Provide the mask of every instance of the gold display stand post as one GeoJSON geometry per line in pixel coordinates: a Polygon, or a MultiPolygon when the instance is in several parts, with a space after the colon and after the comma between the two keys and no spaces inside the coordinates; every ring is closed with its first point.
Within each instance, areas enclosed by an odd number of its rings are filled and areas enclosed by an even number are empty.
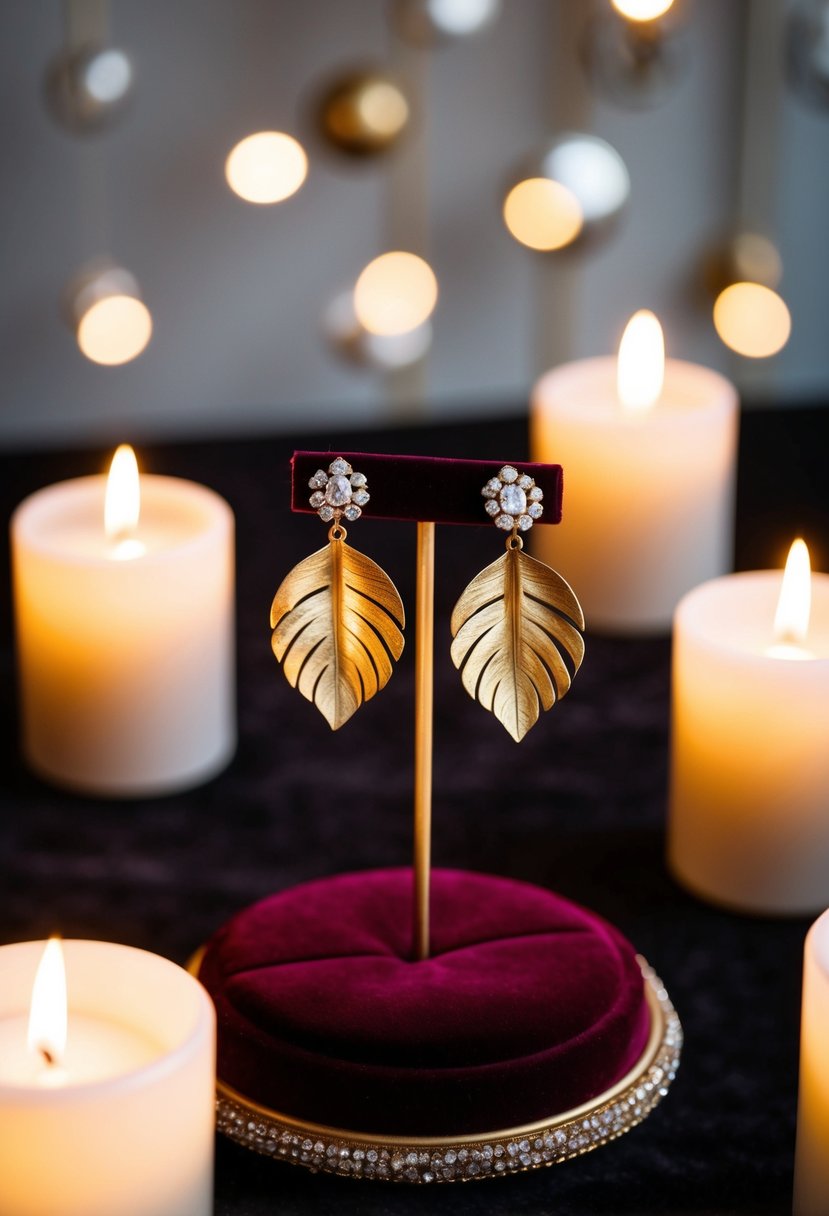
{"type": "MultiPolygon", "coordinates": [[[[413,956],[418,961],[430,957],[430,881],[433,728],[434,589],[435,524],[493,526],[483,507],[482,488],[508,461],[457,460],[408,456],[392,456],[352,452],[296,452],[292,460],[292,511],[314,514],[309,504],[308,480],[337,455],[365,474],[372,495],[365,518],[403,520],[417,522],[417,561],[415,683],[414,825],[414,879],[413,956]],[[433,518],[424,522],[420,514],[427,507],[433,518]]],[[[521,463],[521,469],[529,473],[544,492],[544,523],[555,524],[561,520],[562,472],[560,465],[521,463]]]]}
{"type": "Polygon", "coordinates": [[[414,797],[414,956],[418,961],[428,958],[430,950],[430,879],[433,715],[434,625],[434,577],[435,523],[419,522],[417,526],[417,596],[415,679],[415,764],[414,797]]]}

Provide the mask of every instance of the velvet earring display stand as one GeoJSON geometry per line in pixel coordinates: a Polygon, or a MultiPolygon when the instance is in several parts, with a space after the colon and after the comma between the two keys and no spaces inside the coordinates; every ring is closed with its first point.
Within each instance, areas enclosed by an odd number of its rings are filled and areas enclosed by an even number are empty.
{"type": "MultiPolygon", "coordinates": [[[[541,888],[493,876],[430,868],[434,522],[477,525],[488,522],[481,506],[480,487],[505,464],[349,453],[297,453],[293,461],[293,510],[309,512],[307,480],[339,454],[369,479],[373,516],[418,521],[414,870],[382,870],[318,880],[275,895],[243,911],[217,932],[191,964],[216,1003],[218,1015],[218,1126],[227,1136],[262,1154],[340,1175],[419,1183],[479,1179],[554,1164],[598,1147],[639,1123],[665,1095],[678,1067],[682,1031],[664,987],[619,931],[593,913],[541,888]]],[[[545,523],[561,518],[562,478],[560,466],[520,464],[544,491],[545,523]]]]}

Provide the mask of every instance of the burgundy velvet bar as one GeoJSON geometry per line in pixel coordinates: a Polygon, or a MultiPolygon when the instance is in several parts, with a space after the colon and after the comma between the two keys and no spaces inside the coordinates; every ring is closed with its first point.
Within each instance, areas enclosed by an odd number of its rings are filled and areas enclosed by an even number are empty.
{"type": "Polygon", "coordinates": [[[563,474],[561,465],[525,462],[465,460],[334,451],[295,451],[292,460],[292,511],[311,513],[309,480],[318,469],[326,469],[335,458],[341,457],[366,476],[371,499],[365,510],[366,517],[452,524],[492,526],[492,521],[483,510],[482,486],[506,464],[513,464],[520,472],[529,474],[543,491],[544,514],[538,523],[559,524],[562,514],[563,474]]]}
{"type": "Polygon", "coordinates": [[[248,1098],[290,1116],[358,1131],[406,1135],[475,1134],[542,1120],[591,1100],[623,1077],[642,1054],[651,1025],[641,972],[631,944],[601,917],[545,889],[512,880],[468,872],[435,869],[432,878],[433,933],[430,959],[410,961],[412,871],[392,868],[317,880],[272,896],[240,912],[209,941],[199,974],[218,1010],[218,1077],[248,1098]]]}

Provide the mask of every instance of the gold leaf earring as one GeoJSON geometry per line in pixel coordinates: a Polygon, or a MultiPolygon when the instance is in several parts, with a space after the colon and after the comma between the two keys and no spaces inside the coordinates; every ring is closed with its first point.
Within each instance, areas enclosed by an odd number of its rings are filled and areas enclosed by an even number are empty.
{"type": "Polygon", "coordinates": [[[483,488],[484,507],[498,528],[507,532],[506,553],[478,574],[463,591],[451,615],[452,657],[468,693],[486,709],[493,713],[516,741],[520,741],[541,715],[566,693],[584,655],[584,618],[579,602],[567,582],[551,568],[523,552],[522,532],[527,532],[543,513],[543,492],[532,477],[507,464],[483,488]]]}
{"type": "Polygon", "coordinates": [[[403,649],[404,608],[399,593],[387,574],[373,561],[345,543],[347,532],[340,520],[357,521],[370,497],[365,476],[339,457],[325,470],[319,469],[310,480],[310,504],[324,522],[329,523],[328,545],[305,559],[290,571],[276,593],[271,609],[272,647],[290,684],[318,708],[334,731],[340,728],[360,706],[385,686],[403,649]]]}

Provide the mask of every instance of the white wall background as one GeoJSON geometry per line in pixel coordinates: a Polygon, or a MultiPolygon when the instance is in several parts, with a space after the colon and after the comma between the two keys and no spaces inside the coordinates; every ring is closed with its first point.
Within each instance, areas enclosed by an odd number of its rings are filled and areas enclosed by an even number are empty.
{"type": "Polygon", "coordinates": [[[625,111],[593,98],[576,62],[574,30],[603,0],[506,0],[500,21],[480,37],[426,52],[405,51],[391,28],[386,0],[111,0],[111,39],[131,53],[139,74],[133,106],[118,127],[97,137],[75,138],[56,128],[40,101],[43,68],[62,43],[60,0],[3,0],[0,10],[0,127],[2,270],[0,277],[0,443],[10,445],[263,430],[309,431],[409,416],[433,418],[520,410],[535,375],[554,359],[610,351],[634,308],[652,306],[664,321],[670,353],[726,369],[743,381],[752,400],[786,402],[829,397],[829,253],[829,112],[811,111],[787,92],[779,75],[768,78],[778,123],[758,155],[770,157],[771,197],[757,199],[757,217],[771,226],[785,260],[783,285],[795,323],[788,349],[761,367],[730,357],[715,337],[698,281],[702,253],[737,220],[743,133],[743,70],[748,14],[783,18],[784,0],[683,0],[689,68],[665,103],[648,111],[625,111]],[[531,255],[508,238],[500,218],[500,200],[511,165],[573,117],[618,147],[634,184],[628,214],[612,242],[577,261],[531,255]],[[442,286],[432,353],[422,375],[389,382],[338,362],[321,336],[320,315],[328,300],[394,239],[421,239],[416,194],[428,204],[427,248],[442,286]],[[318,83],[342,69],[367,63],[403,65],[421,92],[420,135],[401,149],[396,164],[343,164],[320,146],[307,116],[318,83]],[[122,368],[99,368],[82,357],[57,311],[64,283],[89,257],[108,251],[137,275],[155,322],[154,338],[143,356],[122,368]],[[247,132],[274,127],[293,131],[307,143],[312,170],[301,192],[280,206],[260,208],[241,203],[225,186],[222,167],[229,148],[247,132]],[[399,202],[413,185],[413,215],[399,202]]]}

